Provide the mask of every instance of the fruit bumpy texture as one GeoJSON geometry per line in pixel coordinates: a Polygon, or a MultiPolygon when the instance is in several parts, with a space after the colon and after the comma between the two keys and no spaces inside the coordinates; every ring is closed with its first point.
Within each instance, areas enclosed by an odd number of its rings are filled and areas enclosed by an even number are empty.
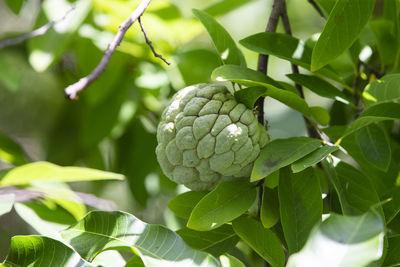
{"type": "Polygon", "coordinates": [[[182,89],[174,95],[170,104],[164,111],[157,132],[158,145],[156,149],[157,158],[164,173],[173,181],[179,184],[183,184],[193,190],[205,190],[212,189],[223,177],[249,177],[255,160],[258,156],[261,148],[265,146],[268,140],[267,131],[257,120],[253,112],[241,103],[237,102],[225,86],[217,84],[198,84],[182,89]]]}

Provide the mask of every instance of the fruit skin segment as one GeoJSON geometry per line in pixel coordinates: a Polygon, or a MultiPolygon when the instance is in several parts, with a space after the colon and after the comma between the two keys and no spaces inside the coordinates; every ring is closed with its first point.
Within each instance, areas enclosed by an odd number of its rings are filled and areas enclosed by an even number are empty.
{"type": "Polygon", "coordinates": [[[257,120],[253,112],[242,103],[238,103],[225,86],[220,84],[196,84],[180,90],[172,97],[172,101],[162,113],[162,117],[157,129],[157,138],[158,144],[156,150],[157,159],[163,171],[168,178],[193,190],[211,190],[221,179],[229,177],[249,177],[255,160],[268,141],[267,131],[257,120]]]}

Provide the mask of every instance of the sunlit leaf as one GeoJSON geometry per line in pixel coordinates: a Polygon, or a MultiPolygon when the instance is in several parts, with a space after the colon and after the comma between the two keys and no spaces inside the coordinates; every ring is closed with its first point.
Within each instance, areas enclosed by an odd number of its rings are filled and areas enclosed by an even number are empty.
{"type": "Polygon", "coordinates": [[[187,224],[189,228],[200,231],[207,231],[218,227],[238,217],[248,210],[255,200],[256,194],[256,186],[244,180],[238,179],[221,182],[216,188],[200,200],[193,210],[187,224]]]}
{"type": "Polygon", "coordinates": [[[400,74],[389,74],[380,79],[373,82],[368,85],[365,89],[363,93],[363,101],[366,105],[370,105],[379,102],[391,100],[396,100],[400,99],[400,74]]]}
{"type": "Polygon", "coordinates": [[[242,53],[238,48],[229,33],[224,29],[222,25],[217,22],[212,16],[207,13],[203,11],[194,9],[193,11],[194,15],[198,18],[207,30],[218,53],[221,59],[224,64],[232,64],[246,66],[246,63],[242,53]]]}
{"type": "Polygon", "coordinates": [[[7,162],[14,165],[14,166],[18,166],[24,164],[28,162],[25,153],[20,145],[10,138],[0,133],[0,160],[7,162]]]}
{"type": "Polygon", "coordinates": [[[14,236],[11,240],[11,248],[6,260],[2,266],[55,266],[70,267],[83,266],[81,267],[91,266],[81,259],[79,255],[72,249],[59,241],[47,237],[39,236],[14,236]]]}
{"type": "Polygon", "coordinates": [[[300,172],[307,168],[312,166],[323,160],[325,157],[339,149],[337,146],[323,146],[321,147],[302,158],[295,162],[291,165],[291,168],[294,173],[300,172]]]}
{"type": "Polygon", "coordinates": [[[48,182],[74,182],[79,181],[102,180],[106,180],[113,179],[120,180],[124,179],[124,176],[119,174],[97,170],[80,167],[63,167],[47,162],[34,162],[8,170],[4,170],[0,172],[0,186],[21,185],[27,185],[37,181],[48,182]]]}
{"type": "Polygon", "coordinates": [[[207,7],[204,11],[213,16],[218,16],[223,15],[241,6],[249,3],[255,0],[221,0],[207,7]]]}
{"type": "Polygon", "coordinates": [[[362,128],[355,132],[356,138],[357,143],[361,150],[365,158],[369,163],[382,170],[385,171],[387,170],[390,164],[391,158],[391,149],[389,143],[390,142],[388,136],[382,128],[376,124],[371,124],[362,128]]]}
{"type": "Polygon", "coordinates": [[[222,267],[245,267],[245,266],[241,261],[234,257],[228,254],[224,255],[221,255],[219,258],[219,259],[221,263],[222,267]]]}
{"type": "Polygon", "coordinates": [[[208,192],[209,191],[189,191],[184,193],[183,193],[175,197],[168,202],[168,206],[171,211],[176,215],[182,218],[187,219],[189,218],[191,213],[193,209],[197,204],[208,192]]]}
{"type": "Polygon", "coordinates": [[[299,252],[290,256],[287,267],[295,267],[306,266],[310,267],[331,266],[366,266],[379,259],[382,255],[383,249],[384,223],[378,214],[374,212],[369,212],[359,216],[355,217],[332,214],[323,222],[313,230],[304,248],[299,252]]]}
{"type": "Polygon", "coordinates": [[[231,225],[225,224],[210,231],[197,231],[187,228],[182,228],[176,232],[185,242],[187,244],[193,248],[207,252],[215,256],[218,256],[233,249],[239,240],[238,236],[234,232],[231,225]]]}
{"type": "MultiPolygon", "coordinates": [[[[260,87],[257,87],[257,89],[251,89],[252,91],[256,90],[250,94],[250,99],[245,101],[246,105],[249,105],[254,99],[256,95],[269,96],[281,102],[306,115],[308,114],[308,106],[306,102],[301,97],[294,93],[280,88],[280,84],[275,81],[267,76],[259,72],[246,68],[238,66],[232,65],[224,65],[214,70],[212,74],[212,79],[216,81],[229,81],[238,83],[244,85],[248,86],[260,86],[265,87],[262,94],[260,87]]],[[[244,93],[239,93],[240,91],[235,94],[241,99],[245,98],[244,93]]]]}
{"type": "Polygon", "coordinates": [[[264,259],[273,266],[281,267],[285,265],[285,258],[282,246],[278,238],[272,231],[268,229],[263,227],[261,223],[249,217],[243,216],[233,221],[233,227],[235,231],[240,237],[244,241],[253,249],[264,259]]]}
{"type": "Polygon", "coordinates": [[[15,195],[13,194],[0,194],[0,216],[9,212],[10,212],[13,206],[15,198],[15,195]]]}
{"type": "Polygon", "coordinates": [[[315,71],[323,67],[343,53],[346,49],[350,47],[357,38],[367,23],[374,9],[375,0],[338,0],[330,13],[325,26],[313,50],[311,64],[311,71],[315,71]]]}
{"type": "Polygon", "coordinates": [[[295,174],[291,173],[289,167],[281,169],[280,173],[279,186],[279,198],[280,216],[283,230],[290,254],[294,253],[300,250],[306,242],[311,231],[314,226],[322,220],[322,196],[319,181],[312,168],[309,168],[299,173],[295,174]]]}
{"type": "Polygon", "coordinates": [[[163,226],[146,224],[128,213],[120,212],[113,212],[95,211],[90,213],[82,220],[65,230],[61,233],[64,239],[84,258],[91,262],[97,254],[103,251],[111,249],[124,249],[132,252],[134,251],[139,254],[145,266],[219,266],[218,261],[209,254],[195,250],[186,245],[183,241],[177,234],[163,226]]]}
{"type": "Polygon", "coordinates": [[[262,149],[258,158],[255,162],[251,176],[251,180],[254,181],[260,180],[273,172],[294,162],[312,152],[318,148],[321,144],[320,140],[304,137],[292,137],[294,138],[282,139],[276,139],[269,143],[262,149]]]}

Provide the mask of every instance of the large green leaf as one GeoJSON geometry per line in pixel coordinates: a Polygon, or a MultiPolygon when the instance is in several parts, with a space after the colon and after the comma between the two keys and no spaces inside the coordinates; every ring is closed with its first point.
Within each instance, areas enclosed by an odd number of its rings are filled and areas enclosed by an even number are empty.
{"type": "Polygon", "coordinates": [[[244,241],[253,249],[264,259],[274,267],[279,267],[285,265],[285,257],[282,246],[278,238],[272,231],[268,229],[263,227],[261,223],[249,217],[243,216],[235,220],[234,220],[232,224],[235,231],[243,241],[244,241]]]}
{"type": "Polygon", "coordinates": [[[133,251],[139,254],[145,266],[219,266],[218,261],[210,255],[206,253],[192,249],[187,245],[182,240],[177,234],[161,225],[152,225],[144,223],[128,213],[120,212],[114,212],[94,211],[89,213],[86,217],[74,225],[65,230],[61,233],[64,239],[85,259],[91,262],[97,254],[103,251],[111,249],[121,249],[133,251]]]}
{"type": "MultiPolygon", "coordinates": [[[[310,68],[312,50],[302,41],[289,35],[279,33],[265,32],[255,34],[239,41],[240,44],[253,51],[263,54],[276,56],[309,70],[310,68]]],[[[316,75],[326,76],[343,84],[343,79],[339,75],[329,68],[324,68],[316,72],[316,75]]]]}
{"type": "MultiPolygon", "coordinates": [[[[398,45],[397,38],[396,34],[397,30],[396,28],[397,18],[392,18],[394,19],[389,20],[385,18],[381,18],[379,19],[375,19],[370,22],[370,27],[374,35],[376,40],[376,44],[379,54],[381,61],[384,65],[389,65],[394,63],[399,57],[395,56],[398,52],[398,45]]],[[[397,10],[396,3],[390,3],[387,0],[384,7],[393,5],[394,10],[397,10]]]]}
{"type": "Polygon", "coordinates": [[[39,236],[14,236],[11,240],[11,247],[8,255],[5,261],[1,266],[7,267],[16,266],[39,266],[37,267],[46,266],[52,266],[73,267],[80,266],[84,267],[90,265],[83,261],[77,253],[72,249],[59,241],[47,237],[39,236]]]}
{"type": "Polygon", "coordinates": [[[23,150],[20,145],[10,138],[0,133],[0,160],[7,162],[16,166],[24,164],[28,162],[26,158],[25,152],[23,150]]]}
{"type": "Polygon", "coordinates": [[[346,136],[371,123],[386,120],[400,120],[400,103],[385,102],[383,103],[379,103],[369,107],[362,113],[361,113],[360,117],[350,124],[346,130],[342,138],[346,136]]]}
{"type": "Polygon", "coordinates": [[[323,160],[325,157],[339,149],[337,146],[323,146],[295,162],[291,165],[291,168],[294,173],[300,172],[307,168],[312,166],[323,160]]]}
{"type": "Polygon", "coordinates": [[[345,50],[349,48],[358,37],[371,16],[374,8],[375,0],[338,0],[329,16],[326,24],[313,50],[311,62],[311,71],[315,71],[323,67],[342,54],[345,50]]]}
{"type": "Polygon", "coordinates": [[[215,256],[218,256],[231,250],[236,244],[239,240],[238,236],[234,232],[231,225],[225,224],[210,231],[197,231],[187,228],[182,228],[176,232],[185,242],[187,244],[193,248],[207,252],[215,256]]]}
{"type": "Polygon", "coordinates": [[[290,254],[294,253],[300,250],[306,242],[311,231],[314,226],[322,220],[322,195],[318,177],[314,173],[314,169],[310,168],[293,175],[287,166],[280,171],[279,188],[278,186],[279,194],[280,215],[284,234],[290,254]]]}
{"type": "Polygon", "coordinates": [[[234,41],[227,31],[210,15],[204,11],[193,9],[194,14],[201,22],[207,30],[219,55],[220,58],[224,64],[232,64],[246,66],[246,63],[243,55],[236,45],[234,41]]]}
{"type": "Polygon", "coordinates": [[[208,192],[209,191],[189,191],[184,193],[183,193],[175,197],[168,202],[168,206],[172,212],[176,215],[180,217],[185,219],[189,219],[191,213],[194,208],[198,203],[208,192]]]}
{"type": "MultiPolygon", "coordinates": [[[[338,195],[343,214],[348,215],[358,215],[369,210],[374,205],[380,201],[378,196],[369,178],[354,167],[344,162],[339,162],[334,168],[333,165],[332,160],[329,156],[326,161],[323,161],[324,168],[327,172],[328,176],[338,195]]],[[[381,206],[377,210],[382,211],[381,206]]]]}
{"type": "Polygon", "coordinates": [[[255,162],[251,176],[251,181],[256,181],[261,179],[272,173],[277,170],[290,164],[296,161],[317,149],[321,144],[320,140],[304,137],[292,137],[294,138],[272,140],[274,141],[269,143],[262,149],[258,158],[255,162]]]}
{"type": "Polygon", "coordinates": [[[370,105],[379,102],[391,100],[396,100],[400,99],[400,74],[391,74],[386,76],[369,84],[365,89],[363,93],[363,101],[366,105],[370,105]]]}
{"type": "Polygon", "coordinates": [[[264,186],[263,190],[262,201],[260,217],[262,223],[265,228],[270,228],[274,226],[279,220],[279,206],[278,191],[275,189],[270,189],[269,187],[265,186],[264,186]]]}
{"type": "Polygon", "coordinates": [[[36,181],[49,182],[54,182],[58,181],[67,182],[85,181],[96,180],[104,180],[115,179],[120,180],[124,179],[124,176],[119,174],[97,170],[80,167],[63,167],[47,162],[34,162],[8,170],[4,170],[0,172],[0,186],[21,185],[27,185],[36,181]]]}
{"type": "Polygon", "coordinates": [[[15,195],[13,194],[0,194],[0,216],[6,213],[10,212],[13,206],[15,198],[15,195]]]}
{"type": "Polygon", "coordinates": [[[370,124],[358,130],[355,134],[357,143],[361,150],[365,158],[369,163],[382,170],[385,171],[387,170],[390,164],[391,158],[391,149],[389,143],[389,139],[386,133],[379,125],[375,124],[370,124]]]}
{"type": "Polygon", "coordinates": [[[189,228],[200,231],[207,231],[218,227],[238,217],[248,210],[253,203],[256,197],[256,186],[244,180],[238,179],[233,179],[235,180],[221,182],[217,187],[203,198],[200,201],[194,208],[187,224],[189,228]]]}
{"type": "Polygon", "coordinates": [[[295,82],[306,87],[315,93],[323,97],[334,99],[344,103],[349,105],[350,101],[344,93],[328,82],[318,77],[313,75],[309,75],[299,74],[294,73],[286,75],[286,76],[295,82]]]}
{"type": "Polygon", "coordinates": [[[295,267],[306,266],[310,267],[331,266],[367,266],[381,257],[383,252],[384,224],[380,216],[374,212],[370,212],[355,217],[332,214],[323,222],[313,230],[304,248],[299,252],[292,255],[289,259],[287,267],[295,267]]]}
{"type": "MultiPolygon", "coordinates": [[[[264,96],[269,96],[281,102],[306,115],[308,115],[308,106],[304,99],[292,92],[280,88],[280,84],[275,81],[267,76],[261,73],[244,67],[232,65],[224,65],[214,70],[212,74],[212,79],[216,81],[229,81],[238,83],[243,85],[250,86],[261,86],[265,87],[264,92],[260,93],[260,88],[256,89],[258,91],[255,93],[264,96]]],[[[254,100],[254,95],[249,98],[254,100]]],[[[235,95],[240,94],[238,91],[235,95]]]]}
{"type": "Polygon", "coordinates": [[[383,266],[399,266],[400,264],[400,236],[394,236],[388,238],[388,247],[387,254],[384,261],[383,266]]]}

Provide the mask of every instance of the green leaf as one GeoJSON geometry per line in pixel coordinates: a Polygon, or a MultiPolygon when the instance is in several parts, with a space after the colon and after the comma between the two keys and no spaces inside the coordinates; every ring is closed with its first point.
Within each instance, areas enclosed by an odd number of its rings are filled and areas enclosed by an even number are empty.
{"type": "MultiPolygon", "coordinates": [[[[275,81],[267,76],[259,72],[243,67],[232,65],[224,65],[214,70],[211,77],[215,81],[229,81],[238,83],[243,85],[250,86],[261,86],[265,87],[262,96],[269,96],[306,115],[308,115],[308,106],[304,99],[297,95],[289,91],[279,88],[280,84],[275,81]]],[[[254,100],[255,95],[261,95],[261,90],[259,87],[254,93],[251,97],[250,102],[254,100]]],[[[244,97],[243,93],[239,93],[240,91],[234,94],[238,94],[244,97]]],[[[245,101],[247,105],[250,103],[245,101]]]]}
{"type": "Polygon", "coordinates": [[[392,191],[389,195],[391,199],[392,200],[388,202],[383,205],[383,208],[385,216],[386,223],[388,224],[399,214],[400,210],[400,188],[396,186],[392,191]]]}
{"type": "Polygon", "coordinates": [[[315,1],[322,10],[324,11],[325,15],[329,15],[329,14],[333,8],[336,2],[336,0],[315,0],[315,1]]]}
{"type": "Polygon", "coordinates": [[[309,111],[311,115],[315,120],[318,123],[323,126],[325,126],[329,124],[330,120],[330,116],[329,111],[322,107],[318,106],[312,106],[314,107],[309,107],[309,111]]]}
{"type": "Polygon", "coordinates": [[[400,100],[400,74],[389,74],[391,75],[386,75],[382,78],[371,83],[366,87],[363,93],[363,102],[367,105],[373,104],[377,102],[381,102],[391,100],[400,100]]]}
{"type": "Polygon", "coordinates": [[[25,152],[23,150],[20,145],[10,138],[4,135],[0,134],[0,160],[1,160],[14,165],[14,166],[18,166],[24,164],[28,162],[26,158],[25,152]]]}
{"type": "Polygon", "coordinates": [[[47,162],[34,162],[8,170],[4,170],[0,172],[0,186],[23,185],[27,185],[37,181],[48,182],[54,182],[58,181],[67,182],[87,181],[96,180],[106,180],[113,179],[120,180],[124,179],[124,176],[119,174],[97,170],[80,167],[63,167],[47,162]]]}
{"type": "Polygon", "coordinates": [[[215,3],[203,10],[212,16],[216,17],[217,16],[223,15],[241,6],[249,3],[250,2],[255,1],[253,0],[222,0],[220,1],[215,3]]]}
{"type": "Polygon", "coordinates": [[[39,236],[14,236],[11,240],[11,246],[10,251],[5,261],[3,266],[63,266],[61,267],[91,266],[81,259],[77,253],[72,249],[59,241],[47,237],[39,236]]]}
{"type": "MultiPolygon", "coordinates": [[[[262,32],[245,38],[238,42],[249,49],[258,53],[275,56],[291,62],[307,70],[310,70],[311,66],[310,66],[312,50],[300,40],[294,37],[285,34],[266,32],[262,32]]],[[[326,76],[343,84],[344,82],[342,78],[334,71],[328,68],[324,68],[314,73],[317,75],[326,76]]]]}
{"type": "Polygon", "coordinates": [[[272,140],[274,141],[269,143],[262,149],[258,158],[255,162],[251,176],[251,181],[256,181],[261,179],[274,172],[275,171],[292,163],[303,157],[317,149],[321,144],[320,140],[304,137],[292,137],[294,138],[272,140]]]}
{"type": "Polygon", "coordinates": [[[253,203],[256,197],[256,186],[244,180],[238,179],[233,179],[235,180],[221,182],[216,188],[205,196],[200,201],[195,207],[192,212],[186,227],[200,231],[207,231],[218,227],[238,217],[248,210],[253,203]]]}
{"type": "Polygon", "coordinates": [[[391,158],[391,150],[388,137],[385,131],[381,127],[376,124],[370,124],[358,130],[355,134],[357,143],[361,150],[365,158],[369,163],[382,170],[386,172],[390,164],[391,158]]]}
{"type": "Polygon", "coordinates": [[[367,23],[373,11],[375,0],[338,0],[330,13],[325,26],[313,50],[311,64],[311,71],[315,71],[325,66],[340,55],[353,44],[353,42],[357,39],[364,27],[367,23]]]}
{"type": "Polygon", "coordinates": [[[333,214],[313,230],[304,248],[299,252],[292,255],[289,259],[287,267],[307,266],[311,267],[324,266],[367,266],[381,257],[383,252],[384,224],[380,216],[372,211],[356,217],[333,214]]]}
{"type": "Polygon", "coordinates": [[[175,54],[177,65],[184,81],[188,85],[199,83],[203,83],[209,80],[212,72],[214,69],[221,65],[219,57],[213,52],[208,50],[202,49],[198,49],[194,50],[191,50],[175,54]]]}
{"type": "Polygon", "coordinates": [[[14,194],[0,194],[0,216],[9,212],[10,212],[14,204],[15,196],[14,194]]]}
{"type": "Polygon", "coordinates": [[[387,120],[400,120],[400,103],[386,102],[384,103],[379,103],[369,107],[361,113],[360,117],[350,124],[341,138],[343,138],[348,135],[369,124],[380,121],[387,120]]]}
{"type": "Polygon", "coordinates": [[[316,76],[312,75],[297,74],[296,73],[285,75],[293,81],[309,89],[316,94],[320,96],[337,100],[345,104],[349,104],[350,102],[349,98],[345,94],[330,83],[316,76]]]}
{"type": "Polygon", "coordinates": [[[227,224],[223,225],[210,231],[197,231],[187,228],[182,228],[176,232],[185,242],[187,244],[193,248],[207,252],[215,256],[218,256],[229,251],[234,248],[237,243],[240,240],[233,230],[232,226],[227,224]]]}
{"type": "Polygon", "coordinates": [[[232,64],[246,66],[246,63],[243,55],[236,45],[234,41],[227,31],[209,14],[201,10],[193,9],[194,14],[201,22],[204,26],[208,32],[216,49],[218,53],[220,58],[224,64],[232,64]]]}
{"type": "Polygon", "coordinates": [[[312,166],[323,160],[325,157],[339,149],[337,146],[323,146],[304,157],[295,162],[291,165],[291,168],[294,173],[300,172],[306,169],[307,168],[312,166]]]}
{"type": "Polygon", "coordinates": [[[245,267],[245,266],[241,261],[234,257],[228,254],[224,255],[222,255],[219,257],[222,267],[245,267]]]}
{"type": "MultiPolygon", "coordinates": [[[[396,20],[391,21],[384,18],[379,19],[375,19],[370,22],[370,26],[373,33],[375,37],[377,47],[381,61],[384,65],[388,65],[393,64],[396,59],[396,55],[398,50],[397,36],[395,35],[396,29],[395,30],[396,24],[396,20]]],[[[386,7],[386,2],[385,5],[386,7]]]]}
{"type": "Polygon", "coordinates": [[[398,266],[400,263],[400,236],[394,236],[388,238],[388,248],[386,256],[384,262],[382,266],[398,266]]]}
{"type": "Polygon", "coordinates": [[[265,228],[270,228],[274,226],[279,220],[279,208],[278,191],[276,190],[271,189],[268,187],[264,186],[263,191],[261,210],[260,218],[262,223],[265,228]]]}
{"type": "Polygon", "coordinates": [[[264,96],[266,92],[266,87],[254,86],[253,87],[249,87],[241,89],[242,90],[235,91],[234,95],[237,101],[246,105],[249,109],[253,109],[254,105],[258,98],[264,96]]]}
{"type": "Polygon", "coordinates": [[[281,220],[283,230],[290,254],[294,253],[300,250],[306,242],[311,231],[314,226],[322,220],[322,195],[318,177],[314,173],[312,167],[293,175],[288,167],[282,169],[280,172],[279,187],[279,201],[281,220]]]}
{"type": "MultiPolygon", "coordinates": [[[[322,162],[324,168],[327,172],[329,178],[338,195],[343,214],[348,215],[358,215],[367,211],[376,204],[380,202],[380,200],[369,178],[352,166],[343,162],[339,162],[334,168],[331,157],[328,157],[327,160],[322,162]]],[[[382,207],[378,207],[377,210],[382,211],[382,207]]]]}
{"type": "Polygon", "coordinates": [[[285,265],[285,257],[282,246],[278,238],[271,230],[264,228],[261,223],[253,219],[248,217],[243,216],[235,220],[234,220],[232,224],[235,231],[243,241],[244,241],[255,251],[264,259],[273,266],[279,267],[285,265]]]}
{"type": "Polygon", "coordinates": [[[175,197],[168,202],[168,206],[171,211],[176,215],[180,217],[185,219],[189,219],[191,213],[194,208],[198,203],[208,192],[209,191],[189,191],[184,193],[183,193],[175,197]]]}
{"type": "MultiPolygon", "coordinates": [[[[21,86],[22,77],[22,73],[20,71],[17,66],[15,66],[11,60],[4,56],[4,53],[0,53],[0,84],[4,85],[9,91],[13,92],[17,92],[21,86]]],[[[15,0],[11,0],[9,1],[13,1],[15,0]]]]}
{"type": "Polygon", "coordinates": [[[118,211],[114,212],[93,211],[76,224],[61,232],[63,237],[82,257],[91,262],[100,252],[111,249],[127,249],[132,252],[134,251],[139,254],[145,266],[161,266],[165,265],[178,266],[199,266],[203,264],[209,266],[219,266],[218,261],[210,255],[203,252],[194,250],[184,243],[177,234],[161,225],[153,225],[147,224],[139,220],[130,214],[118,211]]]}
{"type": "Polygon", "coordinates": [[[24,4],[25,0],[5,0],[6,5],[16,14],[20,14],[19,13],[21,9],[24,4]]]}

